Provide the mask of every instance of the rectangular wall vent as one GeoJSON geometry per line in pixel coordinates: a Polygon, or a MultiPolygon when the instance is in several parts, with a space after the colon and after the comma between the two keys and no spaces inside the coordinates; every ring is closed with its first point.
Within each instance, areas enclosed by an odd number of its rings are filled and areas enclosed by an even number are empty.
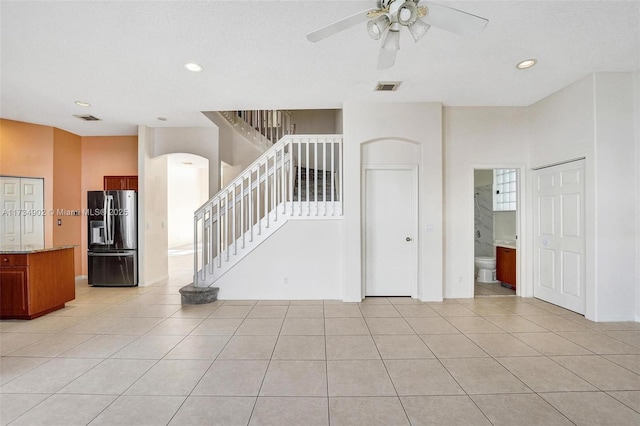
{"type": "Polygon", "coordinates": [[[394,82],[378,82],[374,90],[377,91],[396,91],[402,82],[398,81],[394,82]]]}
{"type": "Polygon", "coordinates": [[[92,115],[73,115],[76,117],[85,121],[99,121],[102,120],[92,115]]]}

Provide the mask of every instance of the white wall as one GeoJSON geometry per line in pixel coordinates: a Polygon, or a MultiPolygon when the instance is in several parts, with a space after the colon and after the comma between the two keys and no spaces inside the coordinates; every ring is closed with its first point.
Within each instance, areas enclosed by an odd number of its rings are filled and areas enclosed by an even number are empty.
{"type": "Polygon", "coordinates": [[[156,159],[152,158],[154,143],[154,129],[144,126],[139,126],[138,142],[138,168],[140,185],[138,191],[138,232],[139,286],[148,286],[168,278],[168,256],[167,249],[168,245],[167,222],[167,160],[165,156],[156,159]]]}
{"type": "Polygon", "coordinates": [[[515,240],[517,231],[517,211],[494,211],[494,240],[515,240]]]}
{"type": "Polygon", "coordinates": [[[599,321],[632,320],[636,315],[636,298],[632,297],[638,290],[638,283],[634,278],[636,271],[636,243],[639,237],[636,220],[640,213],[637,209],[636,198],[637,191],[633,190],[635,172],[640,166],[635,160],[635,122],[640,111],[634,109],[633,73],[596,73],[595,78],[595,113],[596,197],[596,224],[597,230],[596,265],[596,309],[594,318],[599,321]]]}
{"type": "MultiPolygon", "coordinates": [[[[474,168],[482,169],[505,168],[524,168],[528,161],[527,108],[513,107],[498,108],[468,107],[444,107],[443,112],[444,164],[444,212],[445,234],[444,248],[445,258],[445,273],[444,298],[469,298],[474,296],[474,196],[474,168]]],[[[526,233],[519,235],[519,243],[522,248],[527,238],[526,233]]],[[[520,267],[522,271],[525,262],[523,261],[520,267]]]]}
{"type": "Polygon", "coordinates": [[[143,237],[139,237],[139,277],[141,286],[150,285],[168,278],[168,169],[167,154],[176,153],[191,153],[207,158],[215,170],[208,175],[209,185],[218,186],[217,132],[215,128],[154,128],[139,126],[139,143],[138,160],[139,180],[138,209],[139,213],[138,228],[143,237]]]}
{"type": "Polygon", "coordinates": [[[335,114],[335,126],[334,133],[337,134],[342,134],[343,132],[343,113],[342,109],[336,109],[338,110],[334,110],[335,114]]]}
{"type": "Polygon", "coordinates": [[[586,252],[586,318],[598,321],[633,320],[638,318],[638,280],[633,278],[637,273],[637,241],[640,237],[638,226],[638,179],[629,178],[638,174],[637,147],[637,94],[634,90],[634,73],[597,73],[584,78],[537,103],[530,108],[531,166],[538,167],[585,156],[586,252]]]}
{"type": "Polygon", "coordinates": [[[218,133],[216,126],[212,125],[211,127],[203,128],[157,128],[153,129],[154,135],[153,150],[152,157],[156,157],[167,154],[176,153],[186,153],[198,155],[209,160],[209,193],[212,197],[219,189],[219,175],[220,175],[218,150],[219,152],[218,133]]]}
{"type": "MultiPolygon", "coordinates": [[[[259,156],[263,154],[265,150],[263,147],[259,147],[253,144],[238,134],[236,134],[233,143],[233,153],[232,162],[233,170],[235,170],[237,175],[241,173],[248,166],[256,160],[259,156]]],[[[231,179],[236,176],[230,176],[229,178],[231,179]]]]}
{"type": "Polygon", "coordinates": [[[320,110],[291,110],[291,121],[295,126],[295,133],[304,135],[321,134],[336,134],[336,110],[332,109],[322,109],[320,110]]]}
{"type": "Polygon", "coordinates": [[[214,285],[220,288],[218,298],[226,299],[342,299],[342,261],[340,244],[342,229],[342,220],[290,220],[261,244],[248,256],[243,259],[217,281],[214,285]]]}
{"type": "MultiPolygon", "coordinates": [[[[586,316],[591,319],[595,310],[595,243],[595,194],[594,117],[594,109],[593,76],[588,76],[576,82],[540,101],[530,107],[530,122],[529,131],[531,139],[529,150],[531,167],[535,168],[569,160],[584,157],[586,178],[585,187],[585,195],[586,261],[586,316]]],[[[533,213],[528,211],[527,222],[530,232],[533,233],[533,213]]],[[[533,282],[533,268],[526,271],[529,282],[533,282]]],[[[533,244],[528,249],[527,255],[533,259],[533,244]]],[[[532,181],[528,181],[527,187],[532,189],[532,181]]],[[[532,204],[532,193],[527,199],[532,204]]]]}
{"type": "Polygon", "coordinates": [[[636,175],[636,230],[637,234],[636,241],[636,307],[635,321],[640,321],[640,70],[634,74],[635,118],[635,133],[636,169],[635,167],[636,175]]]}
{"type": "Polygon", "coordinates": [[[474,170],[474,187],[479,187],[493,184],[493,170],[474,170]]]}
{"type": "MultiPolygon", "coordinates": [[[[219,160],[224,162],[231,166],[225,169],[225,181],[229,182],[239,174],[265,151],[264,147],[251,140],[238,131],[217,111],[203,113],[212,121],[217,129],[217,135],[219,143],[219,160]]],[[[225,185],[223,185],[211,191],[211,196],[216,193],[225,185]]],[[[219,169],[217,173],[219,176],[219,169]]]]}
{"type": "MultiPolygon", "coordinates": [[[[426,103],[374,103],[346,102],[343,107],[344,144],[343,148],[344,186],[344,232],[343,236],[344,252],[344,293],[343,297],[345,301],[361,301],[363,296],[362,260],[363,256],[361,234],[362,215],[361,206],[361,186],[362,144],[378,140],[393,143],[392,141],[407,141],[420,145],[419,186],[419,225],[420,233],[418,237],[419,251],[419,297],[423,300],[442,300],[442,222],[442,109],[440,104],[426,103]]],[[[389,156],[393,156],[393,149],[384,149],[389,156]]]]}
{"type": "Polygon", "coordinates": [[[194,160],[190,166],[174,159],[177,155],[181,161],[189,157],[180,154],[173,154],[168,156],[167,184],[168,200],[168,247],[174,247],[187,244],[193,244],[194,233],[193,229],[194,211],[208,200],[208,167],[199,167],[194,160]]]}

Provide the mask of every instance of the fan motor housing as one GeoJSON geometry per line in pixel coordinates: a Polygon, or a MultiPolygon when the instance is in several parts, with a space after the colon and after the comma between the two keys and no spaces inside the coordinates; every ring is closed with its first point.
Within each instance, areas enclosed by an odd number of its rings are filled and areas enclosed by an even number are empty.
{"type": "MultiPolygon", "coordinates": [[[[406,2],[398,0],[381,0],[380,3],[380,8],[383,9],[390,8],[393,3],[397,3],[397,7],[399,7],[406,2]]],[[[405,1],[410,1],[417,4],[420,0],[407,0],[405,1]]]]}

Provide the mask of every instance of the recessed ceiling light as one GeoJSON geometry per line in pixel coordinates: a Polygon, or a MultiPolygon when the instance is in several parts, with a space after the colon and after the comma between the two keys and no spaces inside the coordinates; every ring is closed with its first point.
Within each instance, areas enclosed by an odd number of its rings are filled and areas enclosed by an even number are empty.
{"type": "Polygon", "coordinates": [[[157,120],[162,121],[167,121],[167,118],[165,117],[159,116],[158,115],[157,120]]]}
{"type": "Polygon", "coordinates": [[[194,72],[200,72],[204,69],[199,64],[190,62],[183,65],[188,70],[194,72]]]}
{"type": "Polygon", "coordinates": [[[529,59],[522,61],[516,65],[516,68],[521,69],[526,69],[534,66],[537,62],[537,60],[532,58],[530,59],[529,59]]]}
{"type": "Polygon", "coordinates": [[[79,106],[84,107],[90,107],[91,105],[91,104],[85,101],[75,101],[74,103],[79,106]]]}

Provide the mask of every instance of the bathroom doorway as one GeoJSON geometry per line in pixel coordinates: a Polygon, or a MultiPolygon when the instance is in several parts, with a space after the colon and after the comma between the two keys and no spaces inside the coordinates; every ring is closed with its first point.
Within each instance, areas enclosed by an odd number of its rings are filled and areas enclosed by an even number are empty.
{"type": "Polygon", "coordinates": [[[474,207],[473,211],[474,229],[474,297],[513,296],[520,293],[518,287],[519,276],[518,271],[519,218],[520,200],[520,169],[515,167],[501,167],[474,169],[474,207]]]}

